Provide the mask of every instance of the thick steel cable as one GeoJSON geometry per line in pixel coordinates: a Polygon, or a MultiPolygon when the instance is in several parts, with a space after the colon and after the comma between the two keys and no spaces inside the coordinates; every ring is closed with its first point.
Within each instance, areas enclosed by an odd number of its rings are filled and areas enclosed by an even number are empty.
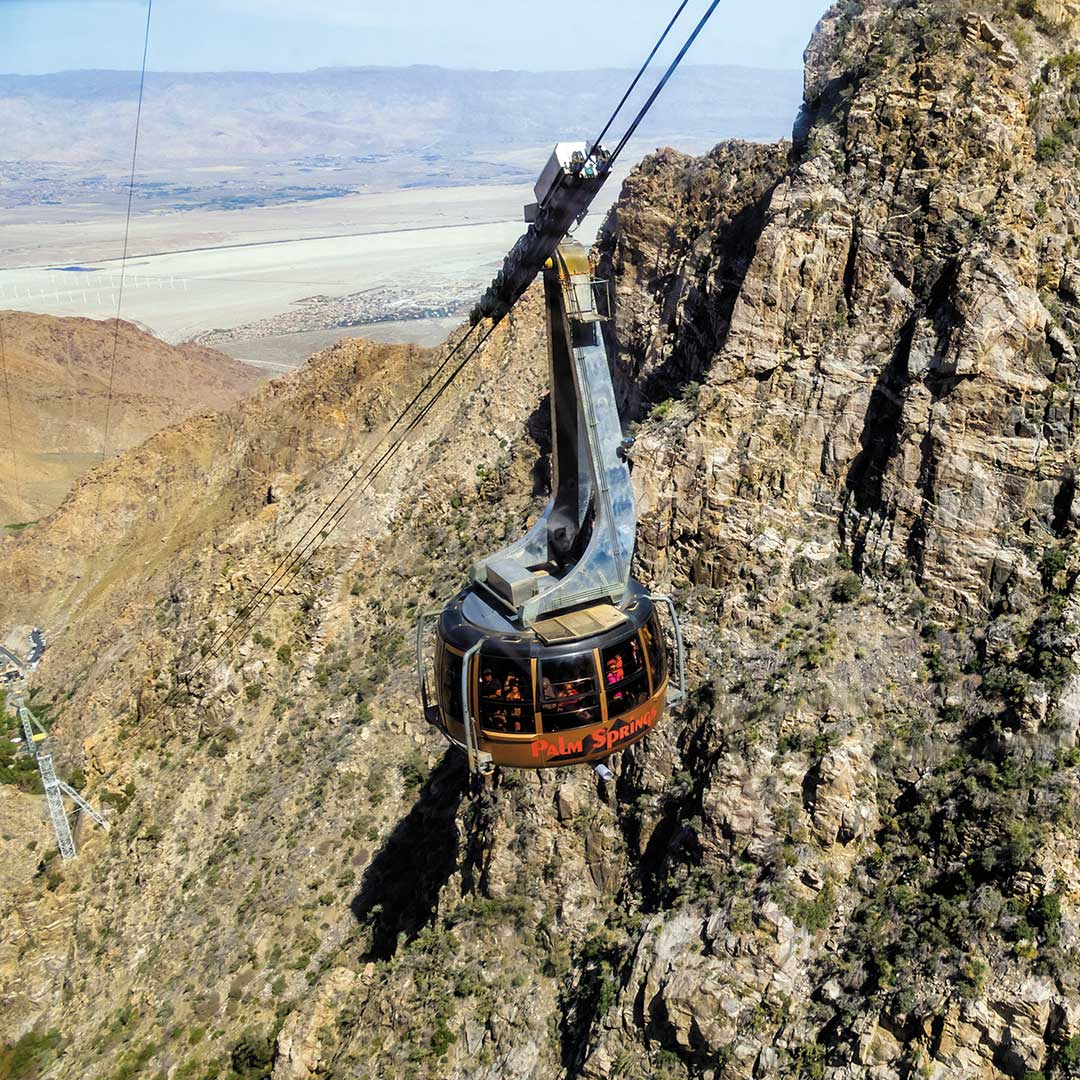
{"type": "Polygon", "coordinates": [[[101,460],[105,458],[108,447],[112,403],[118,348],[118,342],[128,250],[141,116],[144,93],[153,0],[147,0],[147,10],[139,89],[126,213],[122,256],[118,289],[117,310],[102,441],[101,460]]]}
{"type": "MultiPolygon", "coordinates": [[[[546,259],[552,257],[556,246],[580,224],[625,146],[675,71],[718,5],[720,0],[713,1],[630,125],[613,154],[596,149],[600,141],[593,143],[594,156],[588,170],[585,161],[559,169],[557,179],[542,200],[528,229],[518,240],[503,261],[501,270],[470,313],[470,319],[474,324],[485,317],[502,318],[533,280],[546,259]],[[568,185],[581,186],[579,191],[560,198],[559,193],[568,185]]],[[[632,83],[636,84],[648,66],[648,61],[632,83]]],[[[669,22],[660,39],[666,37],[673,23],[669,22]]],[[[659,47],[659,41],[650,54],[650,59],[659,47]]]]}
{"type": "Polygon", "coordinates": [[[357,465],[301,536],[258,587],[242,608],[236,613],[228,625],[210,645],[210,653],[214,653],[218,645],[229,637],[233,628],[242,622],[252,608],[256,606],[263,592],[273,587],[287,569],[286,565],[297,550],[317,529],[334,504],[367,466],[389,435],[395,431],[408,413],[433,384],[455,355],[464,345],[476,327],[471,327],[453,347],[412,399],[401,411],[393,423],[379,438],[374,446],[369,449],[361,462],[357,465]]]}
{"type": "Polygon", "coordinates": [[[0,371],[2,371],[5,396],[7,405],[8,421],[13,473],[14,487],[16,498],[21,498],[19,481],[15,431],[13,420],[13,412],[6,359],[6,352],[3,323],[4,319],[0,318],[0,371]]]}
{"type": "Polygon", "coordinates": [[[600,134],[592,143],[589,149],[590,155],[601,144],[603,139],[626,103],[682,13],[688,5],[689,0],[683,0],[639,70],[632,82],[608,120],[600,134]]]}
{"type": "MultiPolygon", "coordinates": [[[[293,563],[294,569],[288,568],[289,577],[282,588],[287,588],[327,538],[329,534],[340,522],[350,502],[368,491],[409,435],[418,428],[457,377],[494,331],[494,323],[476,343],[473,348],[459,364],[429,401],[370,469],[356,489],[350,493],[319,532],[319,536],[309,541],[293,563]],[[311,554],[299,561],[310,548],[311,554]]],[[[249,617],[244,636],[262,616],[252,619],[254,609],[249,617]]],[[[259,607],[270,593],[266,592],[255,608],[259,607]]],[[[242,638],[236,638],[226,653],[242,638]]]]}
{"type": "Polygon", "coordinates": [[[710,5],[663,76],[642,107],[635,119],[625,133],[608,161],[608,169],[612,165],[636,130],[638,126],[675,71],[721,1],[713,0],[710,5]]]}
{"type": "Polygon", "coordinates": [[[242,625],[237,625],[230,634],[231,641],[220,642],[217,649],[208,652],[203,658],[187,675],[189,679],[203,669],[211,660],[224,660],[248,634],[318,552],[342,519],[348,506],[354,499],[368,491],[406,439],[423,421],[494,331],[496,324],[492,324],[444,382],[439,389],[367,473],[359,486],[350,493],[319,532],[318,536],[309,540],[285,572],[288,576],[279,589],[275,586],[265,592],[256,605],[251,608],[242,625]],[[218,651],[222,645],[226,646],[223,651],[218,651]]]}

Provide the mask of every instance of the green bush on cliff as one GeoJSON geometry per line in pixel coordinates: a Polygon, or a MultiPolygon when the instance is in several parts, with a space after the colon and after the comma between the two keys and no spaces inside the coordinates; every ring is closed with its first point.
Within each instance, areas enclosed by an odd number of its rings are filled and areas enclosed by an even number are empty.
{"type": "Polygon", "coordinates": [[[1056,159],[1060,156],[1064,146],[1063,139],[1054,133],[1038,141],[1035,156],[1038,163],[1047,163],[1056,159]]]}
{"type": "Polygon", "coordinates": [[[15,733],[14,731],[0,734],[0,783],[12,785],[25,792],[41,793],[40,777],[34,759],[27,754],[17,755],[17,745],[10,740],[15,733]]]}
{"type": "Polygon", "coordinates": [[[247,1032],[235,1044],[230,1055],[231,1070],[229,1074],[229,1080],[268,1080],[273,1070],[273,1063],[276,1055],[275,1044],[276,1033],[260,1035],[254,1032],[247,1032]]]}
{"type": "Polygon", "coordinates": [[[833,585],[831,592],[832,598],[839,603],[848,603],[858,598],[863,588],[862,581],[856,573],[845,573],[833,585]]]}
{"type": "Polygon", "coordinates": [[[440,1058],[444,1057],[448,1051],[450,1046],[457,1041],[457,1036],[452,1032],[443,1018],[439,1018],[432,1034],[429,1048],[431,1055],[440,1058]]]}
{"type": "Polygon", "coordinates": [[[46,1032],[29,1031],[22,1036],[13,1044],[6,1045],[0,1052],[0,1080],[36,1080],[55,1059],[56,1053],[63,1041],[59,1030],[53,1029],[46,1032]]]}
{"type": "Polygon", "coordinates": [[[114,1071],[109,1076],[109,1080],[133,1080],[144,1073],[145,1066],[153,1057],[157,1051],[157,1047],[151,1043],[147,1043],[136,1049],[130,1051],[122,1056],[114,1071]]]}
{"type": "Polygon", "coordinates": [[[817,895],[810,899],[800,898],[795,899],[790,908],[789,913],[794,922],[812,932],[826,929],[831,923],[835,915],[836,897],[831,883],[827,882],[817,895]]]}

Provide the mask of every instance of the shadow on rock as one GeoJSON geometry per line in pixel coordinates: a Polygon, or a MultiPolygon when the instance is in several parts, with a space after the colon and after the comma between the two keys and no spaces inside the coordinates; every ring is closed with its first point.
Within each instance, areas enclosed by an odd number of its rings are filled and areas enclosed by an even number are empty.
{"type": "Polygon", "coordinates": [[[467,789],[467,771],[463,755],[450,748],[425,782],[413,807],[397,825],[364,874],[360,890],[351,903],[351,909],[358,922],[371,927],[372,935],[368,959],[389,959],[396,951],[401,933],[411,940],[433,918],[440,891],[457,867],[459,842],[456,818],[458,807],[467,789]]]}

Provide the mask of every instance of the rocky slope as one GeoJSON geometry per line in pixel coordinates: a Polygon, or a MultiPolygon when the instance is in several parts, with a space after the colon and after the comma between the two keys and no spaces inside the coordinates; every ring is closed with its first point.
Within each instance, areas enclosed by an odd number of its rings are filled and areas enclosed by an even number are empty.
{"type": "Polygon", "coordinates": [[[53,317],[6,310],[0,313],[6,383],[10,396],[11,416],[6,392],[2,406],[4,454],[0,455],[0,525],[35,521],[57,507],[77,477],[98,461],[106,442],[105,424],[108,411],[107,453],[135,445],[154,432],[196,412],[224,408],[250,392],[263,377],[260,372],[217,351],[192,345],[171,346],[123,321],[117,336],[114,321],[53,317]]]}
{"type": "MultiPolygon", "coordinates": [[[[839,1080],[1066,1078],[1080,1072],[1079,869],[1075,844],[1079,711],[1074,482],[1079,324],[1076,128],[1080,125],[1080,23],[1068,4],[872,3],[831,8],[807,49],[806,102],[790,146],[723,145],[701,160],[663,151],[629,179],[601,242],[601,263],[616,285],[619,396],[638,424],[634,476],[642,504],[638,573],[678,596],[690,645],[692,700],[619,763],[609,790],[582,771],[503,775],[489,792],[468,796],[462,765],[419,720],[412,684],[409,627],[459,583],[472,556],[519,532],[543,498],[546,458],[538,297],[530,294],[372,492],[356,500],[321,550],[225,664],[198,664],[231,615],[294,543],[440,355],[348,342],[266,388],[248,407],[166,432],[87,477],[38,537],[0,548],[0,579],[19,583],[19,617],[48,621],[58,641],[39,673],[65,769],[85,768],[88,796],[110,807],[111,834],[83,831],[79,861],[61,868],[39,839],[40,868],[30,875],[24,835],[4,834],[4,864],[25,868],[0,915],[0,980],[20,1075],[219,1077],[830,1077],[839,1080]],[[96,533],[89,507],[109,499],[108,533],[96,533]]],[[[13,822],[31,797],[5,791],[13,822]]]]}

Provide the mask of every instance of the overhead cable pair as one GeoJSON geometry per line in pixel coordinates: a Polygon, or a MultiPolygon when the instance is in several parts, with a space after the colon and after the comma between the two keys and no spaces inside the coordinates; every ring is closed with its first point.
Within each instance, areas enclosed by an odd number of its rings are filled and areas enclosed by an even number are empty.
{"type": "MultiPolygon", "coordinates": [[[[431,397],[370,467],[376,452],[397,429],[469,340],[479,323],[474,322],[358,466],[354,469],[304,533],[214,640],[203,658],[186,675],[189,680],[214,659],[224,660],[258,623],[275,601],[317,553],[341,520],[347,507],[356,497],[368,491],[407,438],[422,422],[490,336],[497,324],[507,312],[507,308],[496,313],[488,327],[431,397]],[[359,480],[358,486],[349,490],[359,480]]],[[[624,148],[719,4],[719,0],[712,1],[606,161],[605,176],[624,148]]],[[[683,0],[597,138],[589,145],[594,150],[607,133],[690,1],[683,0]]]]}

